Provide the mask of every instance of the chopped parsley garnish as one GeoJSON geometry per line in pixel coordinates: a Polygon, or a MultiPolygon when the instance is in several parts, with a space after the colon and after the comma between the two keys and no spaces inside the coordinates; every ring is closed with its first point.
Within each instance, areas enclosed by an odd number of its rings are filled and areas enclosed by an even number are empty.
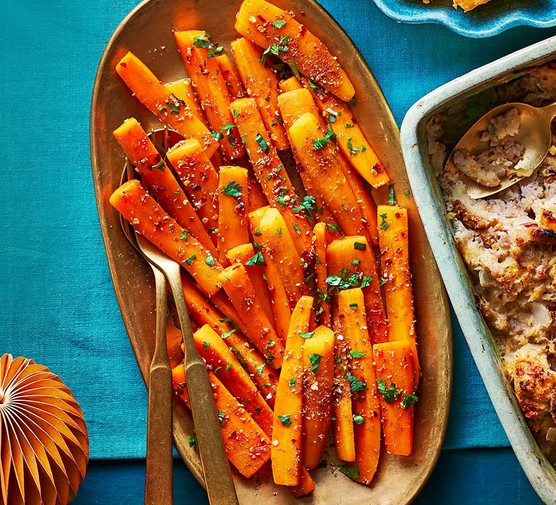
{"type": "Polygon", "coordinates": [[[386,213],[382,213],[384,214],[380,214],[381,219],[380,228],[382,230],[387,230],[389,227],[390,226],[388,222],[386,221],[387,215],[386,213]]]}
{"type": "Polygon", "coordinates": [[[319,87],[314,83],[310,80],[308,80],[308,83],[312,90],[316,92],[319,91],[319,87]]]}
{"type": "Polygon", "coordinates": [[[266,264],[263,254],[259,251],[259,252],[255,253],[255,255],[248,259],[245,264],[247,266],[265,266],[266,264]]]}
{"type": "Polygon", "coordinates": [[[203,349],[206,351],[210,349],[210,343],[209,343],[205,341],[203,341],[202,346],[203,344],[203,349]]]}
{"type": "Polygon", "coordinates": [[[232,363],[228,363],[225,368],[225,371],[229,371],[233,366],[233,364],[232,363]]]}
{"type": "Polygon", "coordinates": [[[214,266],[216,261],[215,260],[215,259],[209,251],[207,251],[205,261],[206,265],[210,266],[214,266]]]}
{"type": "Polygon", "coordinates": [[[289,42],[290,38],[289,35],[281,38],[279,42],[272,44],[265,49],[259,61],[266,64],[266,57],[269,55],[279,56],[281,52],[288,52],[289,50],[286,44],[289,42]]]}
{"type": "Polygon", "coordinates": [[[355,250],[365,251],[366,249],[366,244],[361,242],[354,242],[354,246],[353,246],[355,250]]]}
{"type": "Polygon", "coordinates": [[[354,124],[348,123],[347,124],[346,122],[345,127],[349,129],[350,128],[354,128],[354,124]]]}
{"type": "Polygon", "coordinates": [[[228,134],[230,134],[231,130],[237,127],[236,126],[235,124],[228,123],[221,127],[221,131],[223,131],[227,133],[228,134]]]}
{"type": "Polygon", "coordinates": [[[391,382],[389,387],[387,387],[386,381],[382,379],[377,379],[377,388],[379,393],[383,395],[384,399],[387,403],[392,403],[402,392],[396,389],[396,383],[391,382]]]}
{"type": "Polygon", "coordinates": [[[231,335],[238,330],[236,329],[238,328],[233,328],[232,330],[222,333],[221,338],[224,339],[228,338],[231,335]]]}
{"type": "Polygon", "coordinates": [[[164,171],[165,167],[165,164],[163,159],[162,158],[159,162],[151,166],[151,169],[155,169],[159,170],[164,171]]]}
{"type": "Polygon", "coordinates": [[[355,266],[360,264],[361,262],[361,260],[357,259],[353,259],[351,262],[351,264],[355,266]]]}
{"type": "Polygon", "coordinates": [[[357,358],[355,359],[361,358],[365,356],[365,352],[361,351],[353,350],[350,351],[350,356],[353,358],[357,358]]]}
{"type": "Polygon", "coordinates": [[[389,186],[388,199],[388,205],[391,206],[395,205],[395,195],[394,184],[390,184],[389,186]]]}
{"type": "Polygon", "coordinates": [[[352,141],[353,137],[349,137],[348,139],[347,137],[347,148],[348,146],[350,156],[356,155],[359,151],[360,149],[355,147],[352,145],[352,141]]]}
{"type": "Polygon", "coordinates": [[[404,191],[404,195],[407,196],[409,196],[411,193],[409,189],[405,189],[404,191]]]}
{"type": "Polygon", "coordinates": [[[197,444],[197,439],[195,435],[189,435],[188,438],[189,447],[195,447],[197,444]]]}
{"type": "Polygon", "coordinates": [[[196,258],[196,254],[193,254],[193,255],[189,257],[185,260],[188,265],[191,266],[193,262],[196,258]]]}
{"type": "Polygon", "coordinates": [[[295,62],[292,58],[291,64],[290,62],[290,67],[295,77],[299,80],[301,80],[301,77],[295,62]]]}
{"type": "Polygon", "coordinates": [[[368,389],[366,384],[365,382],[360,380],[357,377],[347,372],[345,376],[349,383],[351,392],[355,393],[359,393],[364,391],[368,389]]]}
{"type": "Polygon", "coordinates": [[[218,141],[222,140],[224,136],[223,135],[223,134],[219,132],[211,131],[210,134],[212,136],[218,141]]]}
{"type": "Polygon", "coordinates": [[[291,210],[295,213],[305,212],[307,216],[309,216],[309,212],[316,209],[316,201],[314,197],[315,196],[307,195],[302,200],[299,205],[296,206],[291,210]]]}
{"type": "Polygon", "coordinates": [[[312,139],[313,146],[313,150],[317,151],[325,147],[329,140],[335,138],[335,135],[332,129],[328,123],[327,127],[327,131],[323,138],[317,139],[312,139]]]}
{"type": "Polygon", "coordinates": [[[356,303],[351,303],[350,305],[349,303],[349,307],[353,309],[354,310],[356,310],[358,308],[358,304],[356,303]]]}
{"type": "Polygon", "coordinates": [[[291,425],[292,423],[289,413],[284,415],[278,415],[278,418],[282,425],[286,426],[286,427],[291,425]]]}
{"type": "Polygon", "coordinates": [[[364,417],[360,415],[353,415],[353,422],[358,425],[362,425],[364,422],[364,417]]]}
{"type": "Polygon", "coordinates": [[[188,237],[189,233],[187,229],[181,228],[180,240],[188,241],[188,237]]]}
{"type": "Polygon", "coordinates": [[[227,196],[231,196],[236,198],[240,197],[243,189],[241,185],[235,181],[229,181],[226,185],[222,190],[222,193],[227,196]]]}
{"type": "Polygon", "coordinates": [[[341,276],[336,275],[328,276],[324,281],[330,286],[341,290],[348,289],[358,287],[364,288],[369,286],[372,280],[372,276],[364,276],[361,274],[354,274],[348,275],[349,272],[344,274],[343,270],[341,276]]]}
{"type": "Polygon", "coordinates": [[[284,20],[276,20],[272,22],[272,26],[277,29],[279,29],[286,25],[288,21],[284,20]]]}
{"type": "Polygon", "coordinates": [[[269,146],[265,139],[263,137],[258,131],[255,138],[260,147],[262,151],[266,153],[269,149],[269,146]]]}
{"type": "Polygon", "coordinates": [[[360,473],[359,469],[357,465],[345,465],[340,468],[340,472],[352,479],[357,479],[360,477],[360,473]]]}
{"type": "Polygon", "coordinates": [[[240,112],[235,109],[233,109],[232,112],[234,118],[237,118],[240,114],[240,112]]]}
{"type": "Polygon", "coordinates": [[[264,363],[260,365],[256,368],[257,374],[261,375],[264,369],[265,365],[264,363]]]}
{"type": "Polygon", "coordinates": [[[211,35],[206,34],[207,35],[203,34],[196,36],[193,42],[193,45],[198,48],[209,48],[212,46],[212,42],[209,40],[210,36],[211,35]]]}
{"type": "Polygon", "coordinates": [[[172,114],[177,114],[180,112],[180,108],[179,104],[176,104],[172,102],[167,102],[167,104],[170,109],[172,114]]]}
{"type": "Polygon", "coordinates": [[[415,395],[405,395],[401,403],[401,405],[403,409],[407,409],[411,407],[413,405],[418,402],[419,398],[415,395]]]}
{"type": "Polygon", "coordinates": [[[218,410],[217,415],[220,422],[220,426],[223,427],[226,425],[225,414],[222,410],[218,410]]]}
{"type": "Polygon", "coordinates": [[[309,356],[309,358],[311,365],[311,372],[316,375],[317,374],[319,365],[322,358],[322,356],[318,354],[314,353],[309,356]]]}
{"type": "Polygon", "coordinates": [[[293,378],[289,381],[289,386],[292,387],[296,384],[296,380],[297,379],[293,378]]]}
{"type": "Polygon", "coordinates": [[[358,100],[354,98],[352,98],[348,103],[348,104],[350,107],[354,107],[358,105],[358,100]]]}
{"type": "Polygon", "coordinates": [[[315,333],[314,331],[310,332],[301,332],[300,331],[299,336],[304,339],[309,339],[313,337],[315,333]]]}

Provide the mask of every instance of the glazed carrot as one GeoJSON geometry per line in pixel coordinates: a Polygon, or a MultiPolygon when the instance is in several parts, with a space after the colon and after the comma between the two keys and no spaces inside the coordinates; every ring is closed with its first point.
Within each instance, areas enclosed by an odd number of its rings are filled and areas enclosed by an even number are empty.
{"type": "Polygon", "coordinates": [[[409,235],[407,209],[396,206],[384,206],[378,206],[378,216],[380,220],[379,235],[380,249],[385,300],[389,324],[389,340],[408,342],[412,345],[413,368],[416,374],[415,379],[415,385],[419,383],[420,370],[416,342],[414,306],[411,274],[409,262],[409,235]]]}
{"type": "Polygon", "coordinates": [[[183,362],[184,356],[183,349],[182,351],[183,340],[181,332],[175,325],[171,316],[169,315],[166,319],[166,340],[169,360],[171,368],[173,368],[183,362]]]}
{"type": "MultiPolygon", "coordinates": [[[[231,394],[213,373],[209,372],[209,379],[212,385],[212,389],[215,405],[220,419],[221,433],[228,459],[241,475],[249,479],[266,464],[270,458],[270,441],[268,437],[246,410],[231,394]]],[[[186,379],[183,366],[179,365],[172,370],[173,385],[180,398],[189,406],[186,384],[186,379]]]]}
{"type": "Polygon", "coordinates": [[[275,148],[270,141],[254,99],[244,98],[233,102],[231,106],[234,111],[235,121],[243,140],[256,177],[260,184],[270,205],[278,209],[284,217],[290,233],[294,241],[297,252],[301,254],[310,248],[311,234],[311,225],[302,211],[296,212],[299,203],[299,199],[285,170],[275,148]]]}
{"type": "Polygon", "coordinates": [[[293,240],[288,231],[285,220],[277,209],[273,208],[269,208],[262,217],[258,229],[261,235],[257,237],[257,242],[262,245],[281,273],[282,281],[287,293],[290,306],[293,310],[293,308],[301,296],[308,293],[308,288],[305,282],[305,273],[300,256],[297,253],[293,240]]]}
{"type": "Polygon", "coordinates": [[[341,288],[362,286],[365,300],[365,307],[370,335],[372,343],[388,341],[388,325],[380,286],[381,282],[374,253],[367,240],[362,236],[350,236],[338,239],[330,243],[327,248],[327,254],[328,276],[335,276],[332,282],[332,286],[341,288]]]}
{"type": "Polygon", "coordinates": [[[186,78],[187,79],[182,79],[169,83],[165,83],[165,88],[171,93],[179,99],[184,101],[190,109],[192,113],[198,117],[206,127],[206,121],[201,107],[194,93],[193,87],[190,79],[186,78]]]}
{"type": "Polygon", "coordinates": [[[207,324],[222,337],[247,371],[263,397],[271,407],[273,407],[278,379],[278,373],[268,365],[263,357],[246,339],[243,333],[236,328],[237,322],[225,316],[214,307],[194,285],[193,281],[185,273],[182,277],[182,284],[188,310],[193,320],[201,326],[207,324]]]}
{"type": "Polygon", "coordinates": [[[273,412],[261,395],[253,382],[225,341],[207,323],[194,333],[195,344],[201,356],[210,367],[215,376],[219,378],[228,390],[246,409],[256,422],[269,437],[271,435],[273,416],[273,412]]]}
{"type": "Polygon", "coordinates": [[[233,119],[229,106],[232,100],[214,52],[219,50],[209,39],[206,32],[198,30],[174,31],[176,43],[187,72],[193,83],[209,125],[212,129],[215,136],[221,139],[220,145],[222,153],[227,160],[235,160],[243,155],[244,149],[233,119]]]}
{"type": "Polygon", "coordinates": [[[267,278],[267,282],[272,302],[276,331],[281,341],[285,344],[291,318],[291,310],[289,304],[288,295],[283,283],[280,273],[273,260],[266,256],[265,259],[266,263],[265,272],[267,278]]]}
{"type": "MultiPolygon", "coordinates": [[[[348,349],[345,339],[336,338],[335,342],[334,391],[332,407],[333,421],[333,434],[336,451],[339,458],[344,461],[351,462],[355,461],[356,456],[355,451],[355,445],[353,415],[352,400],[350,384],[345,376],[348,369],[348,349]]],[[[341,326],[337,317],[334,317],[334,330],[337,335],[341,334],[341,326]]]]}
{"type": "Polygon", "coordinates": [[[257,209],[261,207],[268,206],[268,201],[264,193],[260,184],[256,178],[254,173],[252,169],[248,169],[248,185],[249,189],[248,198],[248,208],[249,212],[257,209]]]}
{"type": "Polygon", "coordinates": [[[248,329],[247,336],[255,346],[266,358],[268,363],[274,368],[280,368],[284,352],[283,346],[260,304],[246,270],[242,264],[236,263],[220,272],[219,279],[225,291],[248,329]]]}
{"type": "Polygon", "coordinates": [[[281,124],[280,114],[278,108],[278,77],[273,69],[261,61],[262,50],[246,39],[242,37],[231,42],[231,47],[238,71],[248,96],[254,98],[261,114],[264,123],[277,150],[284,150],[289,148],[288,142],[285,131],[281,124]]]}
{"type": "Polygon", "coordinates": [[[226,255],[227,251],[238,245],[244,244],[249,241],[249,230],[247,214],[248,182],[248,170],[241,167],[231,166],[221,166],[219,173],[218,202],[219,208],[219,217],[218,219],[220,260],[222,264],[229,262],[226,255]]]}
{"type": "Polygon", "coordinates": [[[135,229],[169,256],[183,266],[185,270],[189,272],[203,290],[210,296],[220,289],[219,273],[223,270],[218,262],[187,230],[180,227],[176,221],[166,214],[160,206],[145,190],[138,180],[130,180],[117,189],[110,198],[110,202],[135,229]]]}
{"type": "Polygon", "coordinates": [[[312,92],[318,106],[328,121],[335,134],[340,149],[353,168],[358,172],[360,176],[374,188],[378,188],[387,184],[390,180],[389,176],[374,150],[367,140],[357,122],[348,104],[320,88],[311,87],[305,79],[304,83],[312,92]]]}
{"type": "Polygon", "coordinates": [[[219,144],[199,118],[190,110],[185,103],[170,93],[146,65],[132,53],[128,52],[116,65],[117,72],[140,102],[164,123],[170,126],[185,137],[192,137],[198,140],[202,147],[209,157],[217,150],[219,144]]]}
{"type": "Polygon", "coordinates": [[[352,393],[352,402],[353,414],[356,463],[359,473],[358,481],[365,484],[370,484],[377,470],[380,455],[381,437],[381,428],[380,405],[376,385],[373,358],[373,352],[367,329],[363,291],[359,288],[343,290],[337,295],[338,319],[342,334],[349,349],[348,358],[350,362],[348,379],[352,393]]]}
{"type": "Polygon", "coordinates": [[[369,237],[368,229],[363,222],[363,216],[356,198],[344,174],[338,167],[338,154],[333,145],[329,143],[330,132],[326,132],[319,126],[317,118],[312,113],[305,113],[295,121],[289,129],[292,145],[292,149],[314,184],[314,190],[327,204],[344,233],[351,235],[364,235],[369,237]]]}
{"type": "Polygon", "coordinates": [[[168,214],[174,218],[182,228],[186,228],[211,254],[216,255],[216,249],[193,207],[165,162],[141,126],[135,118],[129,118],[112,133],[128,158],[140,174],[142,182],[149,192],[168,214]]]}
{"type": "Polygon", "coordinates": [[[294,76],[291,77],[280,81],[279,84],[279,89],[280,89],[282,93],[287,93],[286,92],[302,88],[302,85],[300,81],[294,76]]]}
{"type": "Polygon", "coordinates": [[[314,332],[312,337],[306,339],[303,345],[303,433],[302,453],[304,466],[310,469],[316,468],[321,459],[330,426],[332,413],[332,399],[334,384],[334,352],[335,338],[332,330],[324,326],[319,326],[314,332]]]}
{"type": "Polygon", "coordinates": [[[336,59],[322,42],[306,28],[285,11],[263,0],[244,0],[238,13],[235,27],[238,32],[249,40],[275,54],[283,61],[300,73],[327,89],[344,101],[350,101],[356,92],[349,78],[336,59]]]}
{"type": "Polygon", "coordinates": [[[413,406],[416,401],[414,377],[412,347],[410,343],[398,341],[378,344],[373,346],[377,382],[382,413],[385,444],[387,451],[392,454],[401,455],[411,455],[413,446],[413,406]]]}
{"type": "MultiPolygon", "coordinates": [[[[167,159],[172,165],[178,177],[190,198],[208,233],[218,228],[218,202],[217,198],[218,174],[200,144],[194,139],[189,139],[178,143],[167,151],[167,159]]],[[[213,234],[213,240],[216,241],[213,234]]]]}
{"type": "Polygon", "coordinates": [[[266,259],[261,251],[256,252],[251,243],[245,243],[230,249],[227,253],[228,258],[231,263],[238,262],[244,265],[251,280],[259,301],[269,320],[274,327],[277,327],[274,323],[274,315],[269,291],[265,275],[266,259]]]}
{"type": "Polygon", "coordinates": [[[303,352],[304,336],[311,330],[313,297],[304,296],[300,298],[293,312],[286,342],[286,350],[278,385],[274,413],[274,419],[272,435],[271,458],[273,478],[275,483],[279,485],[296,486],[300,484],[300,475],[302,463],[302,396],[303,352]]]}
{"type": "Polygon", "coordinates": [[[317,223],[314,228],[313,233],[313,252],[315,263],[316,282],[317,294],[316,311],[317,317],[321,324],[327,327],[331,328],[331,315],[329,298],[328,293],[328,286],[326,282],[328,275],[326,252],[327,245],[326,234],[326,223],[317,223]]]}
{"type": "Polygon", "coordinates": [[[293,496],[300,497],[305,496],[312,493],[315,489],[315,484],[311,476],[305,467],[302,466],[300,473],[300,481],[299,485],[291,488],[293,496]]]}
{"type": "Polygon", "coordinates": [[[235,68],[228,55],[223,53],[216,57],[219,67],[228,88],[232,100],[245,97],[246,94],[240,79],[235,68]]]}

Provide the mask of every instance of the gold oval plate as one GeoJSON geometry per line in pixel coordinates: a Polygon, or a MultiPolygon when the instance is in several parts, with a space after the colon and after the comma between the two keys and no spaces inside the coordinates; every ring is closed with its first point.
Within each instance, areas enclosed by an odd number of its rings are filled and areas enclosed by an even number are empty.
{"type": "MultiPolygon", "coordinates": [[[[419,351],[422,368],[422,378],[418,393],[420,399],[415,410],[414,453],[409,457],[390,456],[383,449],[378,471],[370,488],[357,484],[339,472],[339,464],[332,448],[325,457],[328,465],[315,471],[316,490],[313,495],[298,500],[286,489],[275,486],[269,477],[247,480],[236,475],[236,485],[241,503],[252,503],[254,499],[268,505],[297,503],[357,505],[367,503],[400,505],[410,503],[423,487],[439,456],[447,422],[451,390],[452,349],[450,316],[445,292],[411,194],[400,147],[399,131],[379,86],[354,44],[328,13],[313,0],[274,0],[276,5],[296,13],[298,19],[326,44],[347,72],[355,87],[358,104],[355,108],[355,115],[361,127],[387,168],[394,182],[398,202],[410,210],[410,251],[414,284],[419,351]]],[[[154,288],[149,268],[127,242],[120,228],[118,213],[110,206],[108,198],[118,185],[125,157],[111,134],[127,117],[135,116],[147,131],[161,126],[155,117],[140,105],[127,89],[114,70],[117,62],[128,50],[132,50],[166,83],[186,76],[174,42],[173,30],[203,29],[226,48],[238,36],[233,27],[241,0],[147,0],[130,13],[117,29],[108,44],[99,66],[93,93],[90,128],[93,177],[101,226],[114,287],[129,337],[143,377],[147,376],[154,345],[154,288]]],[[[200,460],[194,449],[189,447],[188,435],[193,433],[191,416],[180,401],[174,403],[174,439],[178,451],[196,478],[203,484],[200,460]]],[[[387,202],[387,188],[374,194],[378,203],[387,202]]]]}

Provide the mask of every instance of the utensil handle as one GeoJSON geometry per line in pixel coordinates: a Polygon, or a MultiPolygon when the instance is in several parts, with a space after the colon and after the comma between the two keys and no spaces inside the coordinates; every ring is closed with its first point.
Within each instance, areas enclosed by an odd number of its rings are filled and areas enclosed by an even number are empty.
{"type": "Polygon", "coordinates": [[[153,267],[156,290],[156,330],[155,347],[149,374],[146,470],[145,491],[144,505],[173,505],[173,435],[171,371],[167,352],[166,339],[166,321],[167,303],[166,280],[159,268],[153,267]]]}
{"type": "Polygon", "coordinates": [[[197,350],[194,341],[179,272],[179,267],[176,263],[176,274],[168,276],[184,340],[185,350],[185,369],[187,386],[200,456],[208,498],[211,505],[239,505],[235,488],[220,431],[220,424],[214,404],[212,389],[204,363],[197,350]]]}

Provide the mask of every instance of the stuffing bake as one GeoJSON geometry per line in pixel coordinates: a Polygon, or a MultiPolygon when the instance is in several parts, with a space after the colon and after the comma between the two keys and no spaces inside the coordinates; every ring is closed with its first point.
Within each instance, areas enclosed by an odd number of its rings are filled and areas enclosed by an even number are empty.
{"type": "Polygon", "coordinates": [[[548,64],[517,76],[511,81],[485,92],[450,110],[448,114],[433,116],[427,126],[428,145],[432,163],[438,175],[457,246],[472,275],[478,305],[498,344],[507,375],[513,386],[522,411],[537,442],[552,463],[556,464],[556,191],[556,146],[552,146],[546,158],[536,173],[502,192],[489,198],[474,200],[468,196],[462,170],[443,170],[446,157],[462,135],[482,114],[499,104],[512,101],[521,101],[536,106],[543,106],[556,100],[556,64],[548,64]]]}

